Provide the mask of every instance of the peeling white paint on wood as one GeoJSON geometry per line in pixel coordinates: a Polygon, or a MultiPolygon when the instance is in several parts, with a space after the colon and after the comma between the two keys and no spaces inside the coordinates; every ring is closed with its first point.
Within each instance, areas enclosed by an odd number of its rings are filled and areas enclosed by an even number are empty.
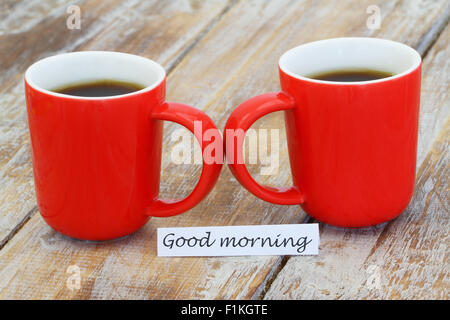
{"type": "Polygon", "coordinates": [[[415,195],[410,205],[401,216],[391,222],[376,227],[357,230],[334,228],[326,225],[322,226],[320,252],[318,257],[308,257],[304,260],[293,256],[278,275],[267,294],[265,299],[348,299],[361,298],[396,299],[448,299],[449,276],[449,216],[448,195],[449,157],[448,153],[449,133],[449,103],[448,99],[450,66],[446,61],[450,55],[450,27],[447,27],[424,61],[423,68],[422,96],[417,170],[418,172],[415,195]]]}
{"type": "MultiPolygon", "coordinates": [[[[276,206],[255,198],[233,179],[228,169],[224,169],[216,187],[201,204],[183,215],[167,219],[153,219],[142,229],[133,235],[114,241],[97,243],[72,240],[53,232],[36,213],[0,251],[0,298],[7,298],[170,298],[258,298],[264,292],[266,283],[277,277],[265,297],[307,297],[298,294],[298,282],[284,283],[292,288],[276,285],[288,265],[277,275],[281,257],[197,258],[156,258],[156,227],[298,223],[306,218],[298,206],[276,206]],[[69,275],[65,272],[70,265],[80,266],[82,281],[80,290],[70,291],[65,284],[69,275]]],[[[62,44],[43,49],[38,48],[17,61],[30,63],[40,56],[68,48],[80,50],[94,49],[127,51],[150,57],[166,65],[174,66],[167,82],[167,100],[186,103],[205,110],[222,129],[229,114],[239,103],[259,93],[279,90],[276,65],[279,56],[288,49],[305,42],[330,37],[368,35],[365,10],[371,1],[288,1],[239,1],[220,17],[229,2],[184,2],[179,13],[165,1],[162,8],[148,6],[156,10],[166,11],[172,16],[162,34],[159,18],[140,15],[134,10],[139,4],[129,1],[122,7],[105,7],[92,0],[87,2],[95,14],[111,12],[104,21],[90,17],[87,26],[93,29],[75,46],[61,38],[62,44]],[[118,31],[134,23],[136,29],[124,31],[123,38],[110,37],[108,27],[118,31]],[[207,25],[211,27],[187,53],[183,51],[207,25]],[[179,64],[177,57],[186,54],[179,64]],[[120,16],[129,13],[132,18],[120,16]]],[[[425,4],[430,11],[417,10],[422,1],[410,1],[396,7],[397,1],[386,1],[382,7],[387,10],[382,29],[373,35],[415,44],[437,18],[445,0],[425,4]],[[412,9],[415,13],[407,16],[412,9]],[[406,25],[405,18],[411,19],[406,25]]],[[[338,287],[348,284],[357,290],[358,277],[353,278],[344,268],[336,267],[332,258],[356,272],[365,267],[364,256],[356,254],[359,250],[369,251],[378,231],[370,229],[356,234],[347,231],[343,236],[351,250],[340,249],[338,243],[324,244],[329,256],[323,273],[309,283],[311,293],[334,279],[327,266],[340,275],[338,287]]],[[[180,196],[188,193],[197,180],[201,166],[176,166],[170,163],[170,134],[178,125],[167,124],[164,138],[162,195],[180,196]]],[[[9,120],[15,121],[24,115],[24,105],[19,87],[21,67],[8,61],[8,79],[0,76],[0,98],[12,88],[18,93],[6,102],[9,120]],[[10,75],[17,75],[13,80],[8,80],[10,75]]],[[[21,192],[33,194],[30,161],[20,157],[24,166],[15,171],[16,181],[5,175],[0,177],[9,187],[0,186],[0,195],[21,192]]],[[[259,176],[259,166],[252,166],[251,171],[259,182],[277,185],[290,184],[290,175],[287,169],[276,176],[259,176]]],[[[13,207],[5,210],[0,201],[0,217],[6,217],[11,225],[19,220],[9,220],[12,214],[34,204],[32,199],[8,200],[13,207]]],[[[6,150],[28,148],[27,132],[25,127],[8,139],[6,150]]],[[[260,120],[254,127],[285,129],[282,114],[277,113],[260,120]]],[[[288,168],[287,149],[280,146],[280,168],[288,168]]],[[[11,154],[0,153],[0,170],[10,164],[11,154]]],[[[430,123],[439,124],[442,113],[430,117],[430,123]]],[[[333,296],[335,292],[324,287],[322,295],[333,296]]],[[[0,124],[8,133],[7,120],[0,124]]],[[[326,233],[343,233],[338,230],[328,229],[326,233]]],[[[308,257],[302,257],[301,263],[307,262],[308,257]]],[[[0,117],[4,108],[0,103],[0,117]]],[[[0,54],[3,47],[0,37],[0,54]]]]}
{"type": "MultiPolygon", "coordinates": [[[[35,35],[30,38],[26,33],[22,35],[16,35],[18,40],[17,48],[13,48],[9,38],[0,36],[0,66],[4,65],[0,78],[0,218],[9,217],[2,220],[8,223],[2,226],[0,230],[0,244],[6,239],[8,235],[36,204],[34,193],[28,128],[27,124],[23,81],[22,75],[26,68],[35,61],[43,57],[73,50],[106,50],[101,41],[104,29],[113,34],[122,29],[128,29],[132,19],[115,22],[118,17],[125,17],[129,12],[138,13],[144,17],[148,15],[159,16],[153,24],[142,26],[141,30],[135,30],[133,35],[146,34],[151,34],[153,30],[159,32],[162,38],[165,31],[160,29],[161,21],[169,20],[165,23],[166,32],[170,32],[172,27],[180,28],[185,34],[177,44],[177,50],[171,49],[174,45],[169,41],[159,43],[158,47],[144,49],[142,54],[147,55],[145,50],[150,50],[154,59],[159,60],[165,65],[166,48],[169,48],[175,53],[180,51],[192,41],[202,28],[228,5],[229,1],[215,1],[204,4],[197,4],[191,7],[196,10],[183,18],[174,19],[178,13],[173,8],[174,3],[163,4],[158,1],[111,1],[107,3],[102,1],[88,0],[79,3],[87,15],[83,17],[83,26],[81,31],[66,30],[65,22],[61,17],[65,11],[61,9],[55,9],[60,15],[39,16],[41,23],[29,31],[35,35]],[[40,37],[59,39],[58,43],[52,42],[48,45],[42,47],[43,52],[36,52],[32,50],[41,41],[40,37]],[[21,58],[11,62],[3,60],[10,57],[11,49],[15,49],[21,58]],[[80,32],[79,37],[74,37],[74,32],[80,32]],[[44,16],[46,22],[41,22],[44,16]],[[176,24],[174,27],[170,21],[176,24]],[[68,36],[67,40],[64,35],[68,36]]],[[[24,1],[13,6],[11,14],[16,15],[31,5],[24,1]]],[[[111,38],[107,44],[121,48],[120,43],[123,39],[111,38]]],[[[179,14],[186,14],[186,9],[180,9],[179,14]]],[[[55,7],[57,3],[48,3],[55,7]]],[[[133,37],[128,42],[133,44],[133,37]]],[[[60,3],[64,8],[67,4],[60,3]]]]}

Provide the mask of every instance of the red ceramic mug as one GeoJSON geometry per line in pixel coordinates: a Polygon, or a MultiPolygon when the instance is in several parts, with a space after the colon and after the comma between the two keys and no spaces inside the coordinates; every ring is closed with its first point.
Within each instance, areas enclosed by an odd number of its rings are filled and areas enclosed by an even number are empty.
{"type": "MultiPolygon", "coordinates": [[[[93,240],[104,240],[123,236],[132,233],[144,225],[150,217],[166,217],[185,212],[200,202],[214,186],[218,178],[222,164],[203,160],[203,168],[200,179],[191,194],[183,199],[158,199],[160,176],[163,120],[177,122],[194,133],[194,122],[199,121],[203,130],[217,130],[217,138],[222,150],[222,141],[215,125],[205,113],[187,105],[165,102],[165,71],[158,63],[142,57],[118,52],[86,52],[61,54],[41,60],[29,67],[25,74],[25,86],[36,194],[39,209],[46,222],[57,231],[74,238],[93,240]],[[56,93],[50,90],[73,84],[105,79],[135,83],[146,87],[142,90],[123,95],[107,97],[79,97],[56,93]]],[[[212,142],[205,143],[201,133],[196,132],[196,137],[203,149],[212,142]]]]}
{"type": "Polygon", "coordinates": [[[241,104],[230,116],[225,127],[224,142],[230,169],[239,182],[257,197],[272,203],[289,205],[300,204],[307,213],[320,221],[333,225],[345,227],[360,227],[373,225],[387,221],[399,215],[407,206],[412,196],[415,178],[421,72],[421,57],[415,50],[403,44],[386,40],[370,38],[339,38],[313,42],[293,48],[282,55],[279,61],[281,92],[264,94],[253,98],[241,104]],[[293,186],[282,188],[271,187],[258,184],[250,175],[243,163],[238,160],[242,157],[243,139],[237,139],[233,133],[240,129],[245,132],[260,117],[275,111],[284,111],[293,186]],[[308,75],[351,68],[392,72],[394,76],[371,81],[357,82],[333,82],[309,79],[308,75]]]}

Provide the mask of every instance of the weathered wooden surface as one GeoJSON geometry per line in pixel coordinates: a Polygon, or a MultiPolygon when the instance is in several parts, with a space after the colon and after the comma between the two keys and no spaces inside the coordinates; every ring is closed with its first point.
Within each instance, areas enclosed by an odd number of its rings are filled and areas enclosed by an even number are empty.
{"type": "MultiPolygon", "coordinates": [[[[383,1],[380,5],[383,18],[381,30],[368,30],[366,9],[373,1],[180,1],[79,1],[83,14],[82,30],[65,30],[65,3],[61,1],[3,2],[0,7],[0,39],[0,212],[0,298],[291,298],[328,297],[332,298],[397,297],[394,292],[404,290],[405,283],[417,289],[407,298],[446,297],[446,274],[434,269],[425,269],[419,260],[405,260],[404,231],[428,235],[423,227],[433,221],[433,215],[401,226],[352,231],[322,226],[322,243],[320,256],[315,258],[252,257],[228,258],[156,258],[156,228],[172,226],[225,225],[300,223],[307,217],[295,206],[275,206],[257,199],[242,188],[225,167],[215,189],[199,206],[182,215],[168,219],[152,219],[143,229],[128,237],[114,241],[98,243],[75,241],[56,233],[45,224],[36,211],[21,77],[25,67],[40,57],[59,52],[78,50],[113,50],[129,52],[149,57],[163,64],[169,72],[167,100],[191,104],[206,111],[221,129],[234,106],[255,94],[278,90],[276,63],[281,53],[298,44],[319,39],[342,36],[374,36],[396,40],[418,47],[442,17],[447,1],[383,1]],[[394,270],[398,275],[388,286],[384,281],[384,270],[393,270],[382,262],[385,252],[400,262],[419,266],[394,270]],[[71,290],[65,285],[69,275],[66,271],[73,264],[81,269],[81,289],[71,290]],[[381,272],[382,293],[366,290],[364,286],[370,274],[365,272],[371,265],[371,273],[381,272]],[[420,276],[428,270],[435,270],[438,278],[420,276]],[[334,246],[333,239],[340,239],[343,249],[334,246]],[[309,273],[309,283],[302,282],[305,271],[309,273]],[[27,8],[36,8],[31,15],[22,13],[27,8]],[[391,248],[389,242],[395,243],[399,248],[391,248]]],[[[434,182],[438,174],[444,180],[448,174],[446,158],[440,161],[434,159],[445,156],[447,135],[441,131],[448,113],[448,78],[443,71],[448,67],[447,30],[428,53],[424,66],[424,87],[421,119],[418,190],[421,184],[437,188],[433,209],[438,198],[447,201],[447,184],[434,182]],[[434,171],[433,163],[441,169],[434,171]],[[435,147],[429,151],[438,136],[435,147]]],[[[188,193],[196,182],[201,169],[200,165],[176,165],[170,162],[171,133],[180,127],[169,123],[166,127],[163,161],[162,194],[180,196],[188,193]]],[[[259,166],[251,166],[256,180],[277,185],[290,184],[287,154],[284,142],[282,115],[274,114],[258,122],[255,127],[280,129],[280,173],[274,176],[259,175],[259,166]]],[[[441,259],[446,267],[446,229],[434,238],[445,256],[427,256],[436,265],[441,259]]],[[[438,213],[444,225],[448,208],[443,206],[438,213]]],[[[429,193],[418,191],[415,200],[418,204],[429,193]]],[[[420,242],[415,246],[426,256],[428,247],[420,242]]],[[[409,211],[396,221],[410,217],[409,211]]]]}
{"type": "Polygon", "coordinates": [[[69,15],[65,13],[68,5],[66,1],[29,1],[15,2],[11,9],[4,3],[1,13],[0,34],[0,117],[0,247],[10,236],[12,232],[28,218],[35,208],[34,189],[26,118],[25,101],[22,76],[26,68],[35,61],[41,58],[63,52],[82,50],[114,50],[133,53],[149,57],[163,64],[167,69],[171,69],[185,53],[202,35],[205,31],[216,23],[217,17],[231,5],[232,1],[188,2],[183,0],[167,2],[156,1],[86,1],[78,2],[80,7],[82,20],[80,30],[67,30],[66,19],[69,15]]]}
{"type": "Polygon", "coordinates": [[[450,84],[449,76],[450,72],[450,25],[442,34],[425,59],[423,65],[422,98],[420,117],[420,134],[415,195],[406,211],[395,220],[377,227],[355,230],[322,226],[321,235],[320,256],[303,259],[291,257],[273,283],[266,295],[266,299],[295,298],[313,299],[317,298],[340,299],[363,298],[403,299],[448,299],[449,280],[449,232],[450,228],[449,213],[449,170],[450,104],[449,100],[450,84]]]}

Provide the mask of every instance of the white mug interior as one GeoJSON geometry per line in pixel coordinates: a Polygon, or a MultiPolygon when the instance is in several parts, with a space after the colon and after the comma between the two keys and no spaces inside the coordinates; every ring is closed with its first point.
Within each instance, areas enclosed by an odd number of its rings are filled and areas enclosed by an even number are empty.
{"type": "MultiPolygon", "coordinates": [[[[29,67],[25,73],[25,79],[28,84],[35,89],[51,95],[69,97],[73,96],[58,93],[51,91],[73,85],[105,80],[110,80],[131,83],[141,85],[144,89],[127,94],[131,95],[151,90],[160,84],[165,79],[165,72],[162,66],[152,60],[139,56],[124,53],[108,51],[81,51],[52,56],[38,61],[29,67]]],[[[73,97],[79,99],[94,99],[117,98],[125,95],[119,95],[108,97],[73,97]]]]}
{"type": "Polygon", "coordinates": [[[349,82],[341,82],[318,80],[309,78],[311,75],[342,70],[373,70],[385,72],[392,74],[394,76],[370,81],[371,82],[378,82],[402,76],[411,72],[421,65],[421,60],[420,54],[412,48],[404,44],[397,42],[383,39],[373,38],[356,38],[338,38],[322,40],[304,44],[289,50],[282,55],[279,60],[279,67],[285,73],[295,78],[316,82],[326,82],[332,84],[348,84],[352,85],[360,83],[366,83],[369,81],[349,82]]]}

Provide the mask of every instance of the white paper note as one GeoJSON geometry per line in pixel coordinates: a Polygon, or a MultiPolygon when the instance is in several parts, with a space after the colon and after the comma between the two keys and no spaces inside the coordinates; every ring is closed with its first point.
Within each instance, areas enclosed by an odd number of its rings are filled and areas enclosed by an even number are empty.
{"type": "Polygon", "coordinates": [[[203,227],[173,228],[157,228],[158,235],[157,239],[158,245],[158,256],[238,256],[261,255],[317,255],[319,243],[319,229],[317,223],[307,224],[267,225],[237,226],[203,227]]]}

